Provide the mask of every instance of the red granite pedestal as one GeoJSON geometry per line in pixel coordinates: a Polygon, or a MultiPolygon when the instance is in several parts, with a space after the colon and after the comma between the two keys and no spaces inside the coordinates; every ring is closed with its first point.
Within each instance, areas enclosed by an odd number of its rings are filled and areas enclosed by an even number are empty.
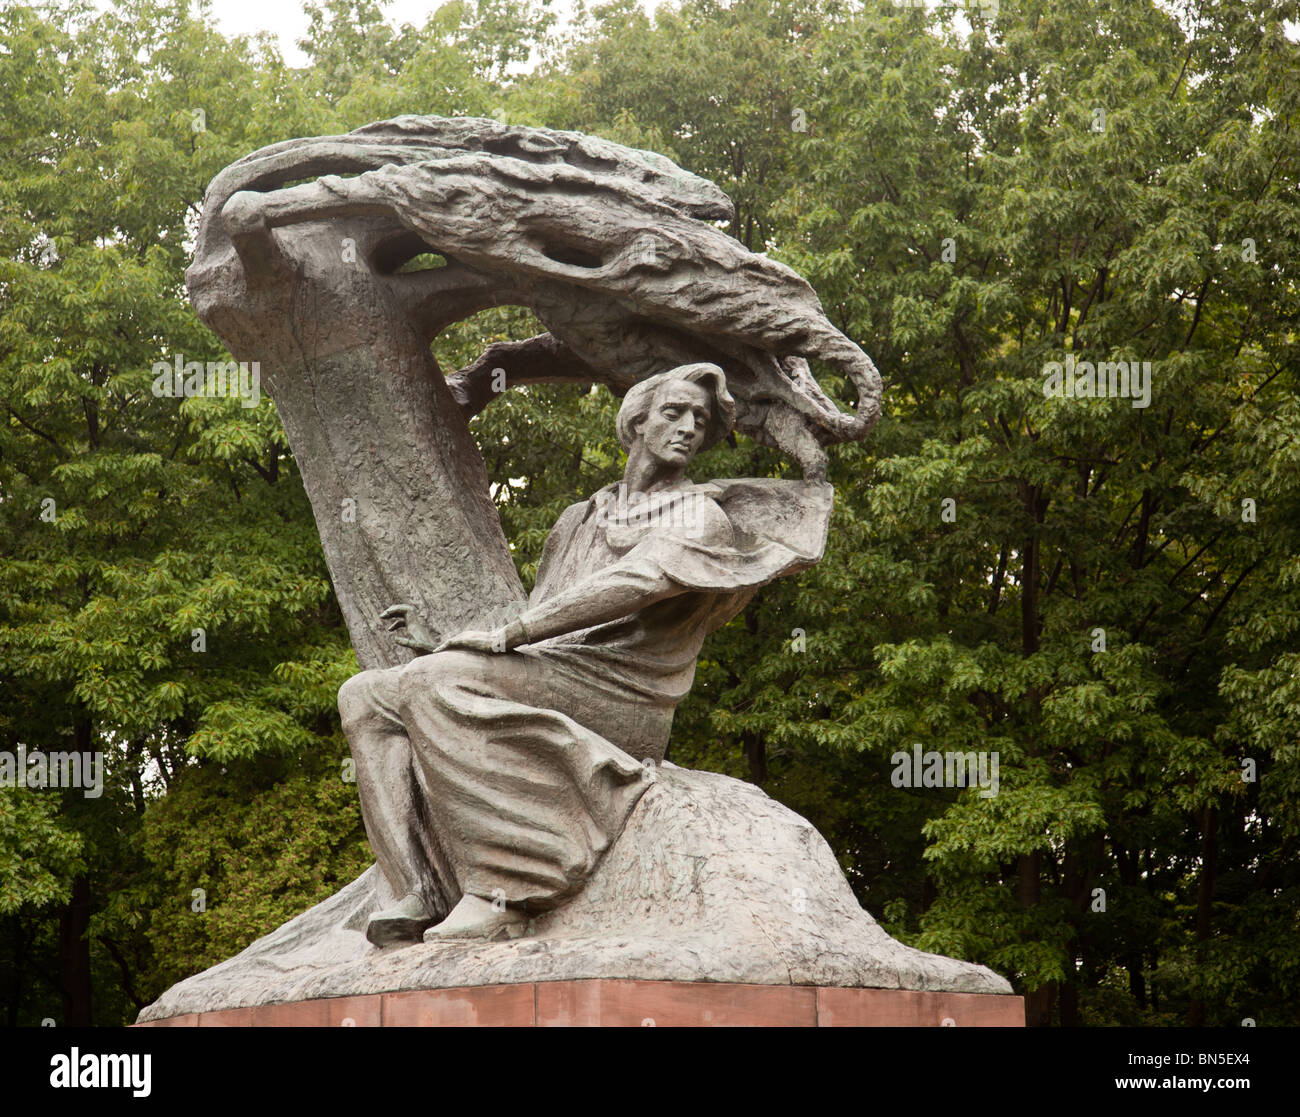
{"type": "Polygon", "coordinates": [[[388,993],[304,1001],[184,1015],[146,1023],[140,1026],[255,1027],[635,1026],[914,1027],[1024,1027],[1024,1002],[1020,996],[854,988],[598,979],[530,983],[388,993]]]}

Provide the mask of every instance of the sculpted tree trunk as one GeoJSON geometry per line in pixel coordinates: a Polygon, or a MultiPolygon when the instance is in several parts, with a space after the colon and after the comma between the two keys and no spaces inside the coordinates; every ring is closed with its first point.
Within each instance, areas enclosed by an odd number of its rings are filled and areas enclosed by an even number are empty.
{"type": "Polygon", "coordinates": [[[431,332],[414,323],[409,300],[417,292],[431,304],[425,323],[452,320],[492,303],[482,286],[439,294],[434,284],[447,280],[442,271],[399,278],[375,270],[384,260],[383,231],[365,218],[297,226],[290,252],[273,237],[250,234],[218,259],[206,259],[189,272],[190,288],[200,315],[226,342],[236,359],[259,362],[303,475],[335,587],[361,666],[391,666],[411,657],[385,633],[377,618],[383,609],[399,601],[417,604],[432,624],[448,632],[463,628],[484,612],[520,601],[524,595],[489,496],[486,467],[430,349],[431,332]]]}

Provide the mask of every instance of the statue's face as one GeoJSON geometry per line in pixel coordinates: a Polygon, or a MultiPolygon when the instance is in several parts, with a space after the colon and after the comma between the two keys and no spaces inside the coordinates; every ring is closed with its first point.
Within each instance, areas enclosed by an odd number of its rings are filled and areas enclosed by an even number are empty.
{"type": "Polygon", "coordinates": [[[711,395],[705,387],[691,381],[669,380],[658,389],[648,414],[640,427],[640,436],[646,449],[657,461],[672,467],[683,467],[693,458],[704,442],[711,415],[711,395]]]}

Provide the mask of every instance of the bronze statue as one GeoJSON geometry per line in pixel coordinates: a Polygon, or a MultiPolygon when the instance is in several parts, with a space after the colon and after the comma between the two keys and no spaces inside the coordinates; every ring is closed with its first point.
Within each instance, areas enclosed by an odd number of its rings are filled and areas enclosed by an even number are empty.
{"type": "Polygon", "coordinates": [[[825,447],[866,436],[880,415],[881,380],[867,355],[829,321],[810,285],[784,264],[747,249],[717,226],[735,212],[722,190],[658,155],[581,134],[469,118],[399,117],[344,134],[275,143],[228,166],[208,188],[187,283],[197,312],[239,359],[259,361],[311,501],[335,592],[362,672],[343,685],[339,700],[377,866],[227,961],[174,987],[143,1016],[408,990],[596,979],[1008,992],[1007,982],[983,968],[913,950],[891,939],[858,903],[828,845],[808,822],[743,781],[662,763],[675,708],[691,686],[703,639],[737,613],[761,585],[821,560],[832,506],[825,447]],[[531,597],[516,572],[468,420],[510,385],[597,382],[624,396],[617,431],[629,458],[623,480],[566,509],[550,534],[531,597]],[[548,331],[523,341],[495,343],[468,366],[444,377],[429,345],[445,326],[504,303],[527,306],[548,331]],[[692,484],[685,472],[694,455],[732,429],[785,453],[804,480],[734,479],[692,484]],[[812,378],[815,360],[857,393],[855,410],[845,411],[812,378]],[[444,266],[412,271],[407,263],[434,253],[444,266]]]}

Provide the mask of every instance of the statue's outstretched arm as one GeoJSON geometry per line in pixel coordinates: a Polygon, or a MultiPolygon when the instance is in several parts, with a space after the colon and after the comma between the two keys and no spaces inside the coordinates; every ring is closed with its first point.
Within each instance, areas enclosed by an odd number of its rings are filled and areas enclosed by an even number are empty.
{"type": "Polygon", "coordinates": [[[622,559],[555,595],[529,608],[507,626],[506,647],[511,648],[601,624],[638,612],[660,601],[686,591],[685,587],[669,578],[647,552],[638,547],[622,559]]]}

